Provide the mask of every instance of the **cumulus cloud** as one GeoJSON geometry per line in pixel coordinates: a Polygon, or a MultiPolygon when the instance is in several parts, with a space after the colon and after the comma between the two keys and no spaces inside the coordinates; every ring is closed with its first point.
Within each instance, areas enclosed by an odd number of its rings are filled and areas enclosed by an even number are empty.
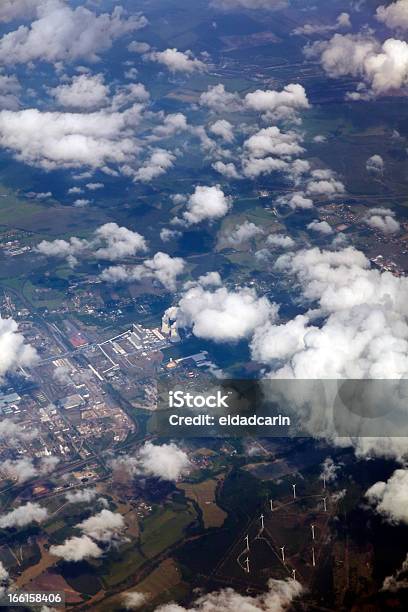
{"type": "Polygon", "coordinates": [[[135,610],[140,608],[146,603],[147,599],[147,595],[143,593],[135,591],[131,591],[123,594],[122,598],[125,609],[130,610],[135,610]]]}
{"type": "Polygon", "coordinates": [[[310,36],[323,34],[335,31],[339,29],[346,29],[351,27],[350,16],[347,12],[343,12],[339,14],[334,24],[325,24],[320,23],[312,24],[308,23],[298,27],[294,29],[292,33],[296,35],[310,36]]]}
{"type": "Polygon", "coordinates": [[[54,96],[59,105],[72,109],[89,110],[93,110],[106,105],[108,101],[109,89],[104,82],[104,78],[102,74],[90,75],[84,74],[73,77],[72,82],[68,84],[63,84],[51,90],[52,95],[54,96]]]}
{"type": "Polygon", "coordinates": [[[299,143],[301,136],[297,133],[292,131],[286,132],[282,132],[277,126],[273,126],[260,130],[245,141],[244,146],[250,156],[258,158],[270,155],[289,159],[295,156],[302,154],[304,150],[299,143]]]}
{"type": "Polygon", "coordinates": [[[322,471],[319,478],[327,483],[331,483],[337,481],[337,472],[341,469],[341,465],[335,463],[331,457],[327,457],[322,464],[322,471]]]}
{"type": "Polygon", "coordinates": [[[66,259],[70,265],[74,265],[78,262],[78,258],[85,256],[114,261],[126,258],[147,250],[147,245],[145,240],[142,235],[125,227],[120,226],[113,222],[109,222],[101,226],[94,231],[92,238],[88,240],[72,237],[68,240],[57,239],[53,241],[43,241],[38,244],[36,248],[37,252],[48,257],[58,257],[66,259]]]}
{"type": "Polygon", "coordinates": [[[15,422],[7,418],[0,421],[0,442],[4,442],[10,445],[14,445],[24,440],[29,440],[37,435],[37,431],[32,429],[33,428],[28,429],[24,428],[21,424],[15,422]]]}
{"type": "Polygon", "coordinates": [[[232,246],[238,246],[264,233],[262,229],[253,223],[246,220],[244,223],[237,225],[223,237],[223,241],[232,246]]]}
{"type": "Polygon", "coordinates": [[[224,113],[228,108],[228,112],[238,111],[242,106],[240,98],[237,92],[229,92],[225,90],[225,85],[220,83],[216,85],[208,87],[207,91],[201,94],[199,100],[199,104],[208,108],[215,112],[224,113]]]}
{"type": "Polygon", "coordinates": [[[71,491],[67,492],[65,496],[68,503],[88,503],[92,501],[97,497],[98,493],[95,488],[91,488],[85,489],[75,491],[71,491]]]}
{"type": "Polygon", "coordinates": [[[315,248],[281,256],[276,263],[277,269],[287,274],[294,274],[299,281],[305,306],[305,312],[294,319],[278,325],[269,324],[256,328],[252,345],[254,359],[272,364],[274,376],[305,379],[336,378],[399,378],[408,376],[408,340],[407,309],[408,281],[405,277],[398,278],[387,272],[372,269],[365,255],[350,246],[339,251],[322,251],[315,248]],[[315,320],[318,314],[320,322],[318,327],[315,320]],[[306,310],[308,305],[312,307],[311,311],[306,310]]]}
{"type": "Polygon", "coordinates": [[[129,167],[136,164],[139,149],[135,143],[133,131],[140,119],[142,108],[140,104],[135,104],[122,112],[116,112],[106,109],[88,113],[52,112],[43,112],[34,108],[18,111],[4,110],[0,111],[0,146],[12,152],[17,159],[31,165],[38,166],[46,170],[61,168],[77,168],[83,166],[105,170],[112,165],[120,168],[124,166],[129,167]]]}
{"type": "Polygon", "coordinates": [[[176,156],[168,150],[160,148],[154,148],[150,155],[143,164],[134,174],[134,181],[149,182],[155,178],[163,174],[172,167],[176,156]]]}
{"type": "Polygon", "coordinates": [[[159,251],[150,259],[145,260],[142,264],[135,266],[113,266],[108,268],[102,273],[101,278],[108,282],[130,282],[139,281],[145,278],[152,278],[158,280],[167,290],[175,290],[177,277],[184,272],[185,262],[182,258],[176,257],[172,257],[165,253],[159,251]]]}
{"type": "Polygon", "coordinates": [[[395,212],[390,209],[379,207],[377,208],[372,208],[363,220],[365,224],[372,228],[380,231],[386,234],[392,234],[396,233],[400,230],[400,226],[399,222],[395,218],[395,212]]]}
{"type": "Polygon", "coordinates": [[[408,524],[408,470],[404,469],[397,469],[386,482],[382,481],[377,482],[366,491],[365,496],[376,512],[382,516],[388,521],[393,524],[402,523],[408,524]]]}
{"type": "Polygon", "coordinates": [[[234,140],[233,125],[228,121],[224,119],[218,120],[210,126],[210,131],[215,135],[220,137],[227,142],[230,143],[234,140]]]}
{"type": "Polygon", "coordinates": [[[396,592],[401,589],[408,589],[408,553],[407,556],[403,562],[401,568],[398,569],[394,575],[388,576],[385,578],[381,590],[385,591],[396,592]]]}
{"type": "Polygon", "coordinates": [[[175,48],[169,48],[164,51],[158,52],[157,51],[149,53],[146,57],[152,61],[159,63],[167,67],[170,72],[175,73],[177,72],[190,73],[197,71],[203,72],[207,70],[207,66],[203,61],[196,59],[190,49],[184,52],[180,51],[175,48]]]}
{"type": "Polygon", "coordinates": [[[261,594],[256,596],[244,595],[239,594],[233,588],[228,588],[202,595],[195,601],[192,607],[185,608],[176,604],[165,604],[157,609],[157,612],[215,612],[219,611],[228,612],[283,612],[289,609],[293,600],[302,593],[302,586],[295,580],[281,580],[269,579],[267,592],[261,594]]]}
{"type": "Polygon", "coordinates": [[[191,468],[190,462],[186,453],[180,449],[173,443],[167,444],[155,445],[147,441],[139,450],[137,458],[139,468],[143,474],[159,478],[163,480],[176,481],[182,476],[187,474],[191,468]]]}
{"type": "Polygon", "coordinates": [[[155,445],[147,441],[138,451],[135,457],[124,455],[114,459],[111,463],[114,473],[124,475],[130,479],[136,476],[152,476],[164,480],[175,481],[190,471],[191,467],[187,454],[172,443],[160,445],[155,445]]]}
{"type": "Polygon", "coordinates": [[[18,330],[18,324],[11,318],[0,318],[0,380],[4,377],[7,372],[16,370],[21,367],[29,367],[35,364],[38,358],[35,350],[32,346],[25,343],[25,338],[18,330]]]}
{"type": "Polygon", "coordinates": [[[109,543],[119,538],[123,532],[126,526],[123,516],[119,513],[112,512],[107,509],[103,509],[97,514],[86,519],[77,525],[76,527],[82,531],[84,535],[88,536],[99,542],[109,543]]]}
{"type": "Polygon", "coordinates": [[[306,226],[308,229],[324,235],[328,235],[332,233],[333,233],[333,231],[330,225],[325,221],[322,221],[314,220],[306,226]]]}
{"type": "Polygon", "coordinates": [[[248,338],[253,334],[255,329],[263,325],[267,321],[276,317],[278,308],[265,297],[258,297],[254,290],[246,288],[230,291],[224,287],[220,287],[213,290],[208,289],[199,282],[193,287],[188,288],[179,301],[176,311],[171,313],[177,322],[177,327],[191,329],[195,336],[219,342],[232,341],[232,342],[248,338]]]}
{"type": "Polygon", "coordinates": [[[160,237],[163,242],[167,242],[171,240],[179,238],[182,234],[180,231],[167,228],[163,228],[160,232],[160,237]]]}
{"type": "Polygon", "coordinates": [[[39,504],[28,502],[25,506],[20,506],[6,514],[0,515],[0,528],[24,527],[33,522],[42,523],[48,516],[47,508],[42,508],[39,504]]]}
{"type": "Polygon", "coordinates": [[[56,457],[50,456],[41,459],[37,466],[35,466],[33,460],[29,458],[23,458],[14,460],[8,459],[2,462],[0,468],[0,472],[7,478],[14,480],[19,483],[23,483],[30,479],[40,475],[46,475],[52,472],[60,460],[56,457]]]}
{"type": "Polygon", "coordinates": [[[386,6],[381,4],[376,11],[376,16],[377,20],[385,24],[388,28],[398,30],[408,30],[408,4],[407,0],[398,0],[386,6]]]}
{"type": "Polygon", "coordinates": [[[345,186],[340,180],[336,179],[332,171],[327,169],[325,170],[318,169],[311,172],[311,178],[308,182],[306,188],[306,193],[308,196],[327,197],[336,197],[345,193],[345,186]]]}
{"type": "Polygon", "coordinates": [[[335,78],[346,76],[360,77],[362,82],[355,91],[347,96],[354,101],[372,96],[386,95],[393,91],[397,91],[408,83],[408,45],[405,41],[391,38],[380,44],[371,33],[359,33],[357,34],[336,34],[328,41],[319,41],[304,48],[305,55],[309,58],[318,57],[323,68],[330,77],[335,78]]]}
{"type": "MultiPolygon", "coordinates": [[[[50,62],[65,61],[73,62],[83,58],[89,61],[98,61],[100,53],[110,49],[114,41],[125,34],[135,31],[146,25],[147,21],[142,15],[136,14],[130,17],[126,17],[124,10],[119,6],[114,9],[111,14],[105,13],[98,15],[83,6],[79,6],[73,9],[63,0],[41,0],[37,2],[36,13],[36,19],[28,26],[20,25],[17,30],[4,34],[0,40],[0,62],[8,64],[26,63],[38,60],[50,62]]],[[[7,8],[2,10],[4,19],[13,15],[7,8]]],[[[22,7],[18,6],[15,16],[20,16],[22,12],[22,7]]]]}
{"type": "Polygon", "coordinates": [[[281,234],[271,234],[267,237],[266,244],[269,246],[280,248],[293,248],[295,245],[295,241],[289,236],[281,234]]]}
{"type": "Polygon", "coordinates": [[[264,114],[265,118],[269,120],[290,119],[296,118],[299,111],[309,109],[310,105],[303,85],[291,83],[285,86],[282,91],[270,90],[259,90],[249,93],[245,96],[245,103],[248,108],[264,114]]]}
{"type": "Polygon", "coordinates": [[[367,159],[366,166],[366,170],[371,173],[376,174],[382,174],[384,170],[384,161],[383,159],[380,155],[376,154],[367,159]]]}
{"type": "Polygon", "coordinates": [[[95,542],[91,538],[86,535],[82,535],[81,537],[75,536],[66,540],[62,545],[52,545],[49,551],[51,555],[62,558],[66,561],[72,562],[76,562],[88,559],[99,558],[104,553],[95,542]]]}
{"type": "Polygon", "coordinates": [[[202,222],[208,220],[215,220],[221,218],[226,215],[232,205],[232,197],[226,196],[219,185],[209,187],[207,186],[197,186],[193,194],[190,195],[186,205],[186,210],[182,213],[183,221],[190,225],[202,222]]]}
{"type": "Polygon", "coordinates": [[[286,205],[293,209],[299,208],[304,209],[308,209],[312,208],[314,204],[312,199],[307,197],[303,191],[296,191],[280,197],[276,200],[278,205],[286,205]]]}
{"type": "Polygon", "coordinates": [[[6,22],[6,23],[18,18],[23,18],[28,19],[35,16],[40,0],[3,0],[0,7],[0,22],[6,22]]]}
{"type": "Polygon", "coordinates": [[[21,92],[21,86],[16,76],[10,75],[0,74],[0,108],[5,109],[15,110],[19,108],[20,104],[19,96],[21,92]]]}
{"type": "Polygon", "coordinates": [[[230,162],[226,163],[221,161],[217,161],[212,164],[213,169],[224,176],[231,179],[240,179],[241,177],[234,163],[230,162]]]}

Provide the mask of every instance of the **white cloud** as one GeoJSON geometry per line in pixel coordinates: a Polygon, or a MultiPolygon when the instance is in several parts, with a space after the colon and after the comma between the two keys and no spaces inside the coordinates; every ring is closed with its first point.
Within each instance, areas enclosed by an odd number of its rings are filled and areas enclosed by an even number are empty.
{"type": "Polygon", "coordinates": [[[8,459],[2,462],[0,469],[1,473],[6,477],[14,480],[19,483],[25,482],[38,475],[46,475],[52,472],[59,462],[59,458],[52,456],[47,457],[43,457],[37,467],[34,464],[32,459],[25,457],[14,460],[8,459]]]}
{"type": "Polygon", "coordinates": [[[98,493],[95,488],[88,488],[90,489],[85,489],[67,492],[65,496],[68,503],[88,503],[92,501],[97,497],[98,493]]]}
{"type": "Polygon", "coordinates": [[[234,92],[232,93],[225,90],[225,85],[220,83],[216,85],[208,87],[207,91],[201,94],[199,100],[200,105],[205,106],[216,112],[225,113],[227,109],[229,112],[233,112],[241,109],[242,104],[238,93],[234,92]]]}
{"type": "Polygon", "coordinates": [[[292,579],[286,581],[282,580],[269,579],[268,584],[268,590],[264,593],[255,596],[247,595],[242,595],[231,588],[228,588],[202,595],[194,602],[193,607],[185,608],[176,604],[165,604],[157,609],[156,612],[271,612],[283,612],[290,609],[292,601],[302,593],[302,587],[300,583],[292,579]]]}
{"type": "Polygon", "coordinates": [[[226,163],[221,161],[217,161],[212,164],[213,169],[224,176],[231,179],[237,179],[242,178],[238,172],[234,163],[230,162],[226,163]]]}
{"type": "Polygon", "coordinates": [[[250,156],[258,158],[272,155],[286,159],[299,155],[305,151],[299,144],[301,136],[295,132],[291,131],[287,132],[283,132],[276,126],[271,127],[265,128],[260,130],[244,142],[244,146],[250,156]]]}
{"type": "Polygon", "coordinates": [[[104,170],[108,166],[134,164],[139,150],[134,140],[133,133],[135,126],[139,123],[142,107],[137,104],[122,112],[112,112],[108,110],[102,110],[90,113],[44,112],[33,108],[19,111],[0,110],[0,146],[12,152],[18,160],[48,170],[64,167],[73,168],[87,166],[104,170]]]}
{"type": "Polygon", "coordinates": [[[70,84],[63,84],[51,90],[52,95],[61,106],[73,109],[88,110],[93,110],[108,105],[109,89],[105,84],[103,74],[92,75],[82,74],[83,75],[74,76],[70,84]]]}
{"type": "Polygon", "coordinates": [[[310,105],[303,85],[291,83],[285,86],[282,91],[270,90],[257,90],[246,95],[245,100],[246,106],[252,110],[264,113],[267,119],[294,119],[299,111],[309,109],[310,105]]]}
{"type": "Polygon", "coordinates": [[[49,550],[51,555],[63,558],[65,561],[76,562],[86,559],[99,558],[104,553],[93,540],[84,534],[83,536],[79,537],[75,536],[66,540],[62,545],[52,545],[49,550]]]}
{"type": "Polygon", "coordinates": [[[147,245],[145,239],[140,234],[129,229],[112,222],[103,225],[96,229],[92,238],[88,240],[71,237],[69,241],[61,239],[57,239],[53,241],[42,241],[36,246],[36,251],[48,257],[58,257],[66,259],[70,265],[75,265],[78,261],[78,257],[94,257],[113,261],[129,257],[147,249],[147,245]]]}
{"type": "Polygon", "coordinates": [[[224,119],[220,119],[222,120],[218,120],[210,126],[210,131],[214,134],[220,137],[227,142],[230,143],[234,140],[233,125],[228,121],[224,119]]]}
{"type": "Polygon", "coordinates": [[[277,261],[277,269],[296,276],[301,286],[305,308],[304,314],[279,325],[268,324],[257,328],[252,344],[253,355],[255,359],[271,364],[274,377],[310,379],[329,378],[359,379],[364,378],[399,378],[408,376],[408,281],[405,277],[397,278],[387,272],[382,273],[369,267],[369,262],[363,254],[350,246],[340,251],[321,251],[315,248],[281,256],[277,261]],[[280,342],[276,342],[271,339],[279,333],[280,342]],[[287,344],[287,350],[282,354],[282,345],[287,344]],[[319,326],[314,322],[317,314],[319,318],[319,326]],[[306,310],[310,303],[312,311],[306,310]],[[275,359],[284,359],[280,364],[275,359]]]}
{"type": "Polygon", "coordinates": [[[153,258],[145,260],[143,264],[131,267],[121,266],[113,266],[108,268],[102,273],[101,278],[107,282],[130,282],[139,281],[145,278],[152,278],[158,280],[168,290],[175,290],[177,277],[184,272],[185,263],[183,259],[178,257],[171,257],[167,254],[162,252],[157,252],[153,258]]]}
{"type": "Polygon", "coordinates": [[[130,610],[135,610],[140,608],[146,603],[147,599],[147,595],[143,593],[135,591],[130,591],[122,595],[123,603],[125,609],[130,610]]]}
{"type": "Polygon", "coordinates": [[[155,178],[163,174],[174,165],[172,164],[176,158],[174,154],[167,150],[158,148],[152,150],[150,156],[134,174],[134,181],[149,182],[155,178]]]}
{"type": "Polygon", "coordinates": [[[395,212],[390,209],[379,207],[381,208],[373,208],[368,212],[366,217],[362,220],[371,228],[381,231],[385,234],[392,234],[396,233],[400,230],[400,226],[399,222],[395,218],[395,212]]]}
{"type": "Polygon", "coordinates": [[[194,56],[190,50],[184,52],[180,51],[175,48],[169,48],[164,51],[158,52],[157,51],[147,54],[146,57],[151,60],[159,63],[167,67],[170,72],[174,73],[178,72],[191,73],[195,71],[199,71],[202,72],[207,70],[206,64],[194,57],[194,56]]]}
{"type": "Polygon", "coordinates": [[[228,232],[222,240],[233,246],[238,246],[245,242],[254,238],[264,233],[262,229],[253,223],[246,220],[245,222],[239,225],[236,225],[234,229],[228,231],[228,232]]]}
{"type": "Polygon", "coordinates": [[[32,346],[25,343],[25,338],[18,330],[18,324],[11,318],[0,318],[0,381],[7,372],[16,370],[21,367],[29,367],[35,364],[37,358],[37,354],[35,350],[32,346]]]}
{"type": "Polygon", "coordinates": [[[8,75],[0,74],[0,108],[12,110],[15,110],[19,108],[20,104],[19,96],[22,89],[20,84],[16,76],[12,75],[8,75]]]}
{"type": "Polygon", "coordinates": [[[290,193],[284,196],[279,197],[277,200],[277,204],[282,205],[286,205],[293,209],[299,208],[304,209],[308,209],[312,208],[314,204],[312,199],[306,197],[304,191],[297,191],[299,192],[290,193]]]}
{"type": "Polygon", "coordinates": [[[349,98],[353,100],[364,99],[371,96],[386,95],[393,91],[397,91],[408,83],[408,44],[404,41],[391,38],[380,44],[370,33],[341,35],[336,33],[329,41],[321,41],[305,47],[304,52],[308,58],[318,57],[324,69],[329,76],[334,78],[346,76],[360,77],[363,81],[358,87],[356,92],[349,94],[349,98]]]}
{"type": "Polygon", "coordinates": [[[331,483],[337,481],[338,472],[341,468],[341,464],[336,464],[331,457],[327,457],[324,461],[322,465],[322,471],[319,478],[327,483],[331,483]]]}
{"type": "Polygon", "coordinates": [[[40,0],[2,0],[0,8],[0,22],[9,22],[20,17],[23,18],[28,19],[35,16],[40,0]]]}
{"type": "Polygon", "coordinates": [[[123,9],[119,6],[115,8],[111,14],[105,13],[97,15],[82,5],[73,9],[62,0],[39,1],[36,13],[37,19],[28,26],[21,25],[17,30],[4,34],[0,41],[0,61],[7,64],[26,63],[37,60],[41,60],[50,62],[65,61],[73,62],[83,58],[89,61],[98,61],[100,53],[110,49],[114,40],[126,34],[139,29],[147,23],[145,18],[139,14],[127,18],[123,9]]]}
{"type": "Polygon", "coordinates": [[[383,23],[391,29],[400,30],[408,30],[408,4],[407,0],[398,0],[386,6],[382,5],[379,6],[376,11],[376,16],[377,20],[383,23]]]}
{"type": "Polygon", "coordinates": [[[199,223],[203,221],[219,219],[226,215],[232,205],[232,198],[225,195],[220,186],[216,185],[211,187],[205,186],[197,186],[193,194],[191,194],[186,205],[186,209],[183,213],[183,220],[189,225],[199,223]]]}
{"type": "Polygon", "coordinates": [[[306,188],[306,194],[310,196],[331,197],[336,197],[345,193],[345,187],[343,183],[336,178],[331,170],[324,170],[318,169],[311,172],[312,179],[308,181],[306,188]]]}
{"type": "Polygon", "coordinates": [[[179,238],[182,234],[180,231],[167,228],[163,228],[160,232],[160,238],[163,242],[167,242],[171,240],[179,238]]]}
{"type": "Polygon", "coordinates": [[[309,36],[319,34],[323,34],[335,31],[339,29],[346,29],[351,27],[350,16],[347,12],[343,12],[339,14],[334,24],[329,24],[325,25],[321,23],[312,24],[308,23],[298,27],[294,29],[292,33],[295,35],[300,35],[309,36]]]}
{"type": "Polygon", "coordinates": [[[10,419],[6,418],[0,421],[0,440],[1,442],[5,441],[8,445],[14,445],[24,440],[29,440],[36,436],[38,432],[34,429],[30,427],[29,429],[24,428],[22,424],[16,423],[10,419]]]}
{"type": "Polygon", "coordinates": [[[380,155],[376,154],[367,159],[366,166],[366,170],[369,172],[376,174],[382,174],[384,170],[384,166],[385,166],[383,158],[380,155]]]}
{"type": "Polygon", "coordinates": [[[267,237],[266,244],[270,246],[281,248],[293,248],[295,245],[295,241],[289,236],[281,234],[271,234],[267,237]]]}
{"type": "Polygon", "coordinates": [[[143,474],[170,481],[176,481],[182,476],[187,474],[191,468],[190,462],[186,453],[180,449],[173,443],[167,444],[155,445],[147,441],[139,450],[137,457],[139,468],[143,474]]]}
{"type": "Polygon", "coordinates": [[[250,337],[258,327],[262,326],[270,319],[276,318],[278,308],[265,297],[258,297],[253,289],[241,288],[235,291],[230,291],[224,287],[220,287],[214,290],[208,290],[199,283],[195,286],[188,289],[180,299],[175,313],[171,315],[176,319],[178,327],[190,329],[196,337],[208,339],[218,342],[238,341],[250,337]]]}
{"type": "Polygon", "coordinates": [[[408,589],[408,553],[405,559],[402,564],[401,568],[398,569],[394,575],[388,576],[384,579],[383,585],[381,590],[385,591],[396,592],[401,589],[408,589]]]}
{"type": "Polygon", "coordinates": [[[36,503],[28,502],[25,506],[20,506],[6,514],[0,515],[0,528],[23,527],[33,522],[42,523],[48,516],[47,508],[43,508],[36,503]]]}
{"type": "Polygon", "coordinates": [[[107,509],[103,509],[97,514],[92,516],[78,524],[76,527],[82,531],[84,535],[90,537],[94,540],[105,543],[109,543],[119,538],[122,534],[126,526],[123,516],[119,513],[112,512],[107,509]]]}
{"type": "Polygon", "coordinates": [[[386,482],[380,481],[376,483],[368,489],[365,495],[369,502],[374,508],[377,513],[381,515],[388,521],[392,523],[403,523],[408,524],[408,469],[397,469],[386,482]]]}
{"type": "Polygon", "coordinates": [[[325,221],[322,221],[314,220],[306,226],[310,230],[326,235],[333,233],[333,231],[330,225],[325,221]]]}

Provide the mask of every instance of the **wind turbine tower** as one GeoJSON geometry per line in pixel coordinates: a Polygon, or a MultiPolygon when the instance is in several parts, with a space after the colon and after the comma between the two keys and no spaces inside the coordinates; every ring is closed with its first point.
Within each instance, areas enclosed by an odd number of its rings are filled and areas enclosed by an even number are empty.
{"type": "Polygon", "coordinates": [[[249,535],[247,534],[245,538],[246,546],[246,550],[249,551],[249,535]]]}
{"type": "Polygon", "coordinates": [[[250,572],[249,559],[248,556],[245,560],[246,569],[244,570],[249,574],[250,572]]]}
{"type": "Polygon", "coordinates": [[[313,546],[312,551],[312,564],[314,568],[316,564],[315,561],[315,551],[313,546]]]}
{"type": "Polygon", "coordinates": [[[279,549],[281,550],[282,562],[285,563],[285,554],[284,549],[285,551],[285,546],[283,546],[279,549]]]}
{"type": "Polygon", "coordinates": [[[296,498],[296,484],[292,484],[293,492],[293,497],[295,501],[296,498]]]}
{"type": "Polygon", "coordinates": [[[315,539],[315,525],[312,524],[311,526],[312,538],[314,541],[315,539]]]}

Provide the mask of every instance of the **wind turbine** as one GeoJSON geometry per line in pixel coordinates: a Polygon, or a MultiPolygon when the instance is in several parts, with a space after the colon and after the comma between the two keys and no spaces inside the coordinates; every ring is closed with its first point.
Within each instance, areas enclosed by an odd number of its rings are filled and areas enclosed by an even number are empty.
{"type": "Polygon", "coordinates": [[[285,563],[285,554],[284,552],[285,546],[281,546],[283,547],[280,547],[282,559],[282,562],[285,563]]]}
{"type": "Polygon", "coordinates": [[[312,535],[312,539],[315,540],[315,525],[312,524],[311,527],[312,535]]]}
{"type": "Polygon", "coordinates": [[[273,511],[273,501],[274,500],[270,499],[270,510],[273,511]]]}
{"type": "Polygon", "coordinates": [[[296,569],[292,569],[292,574],[293,580],[296,580],[296,569]]]}
{"type": "Polygon", "coordinates": [[[292,484],[293,492],[293,498],[296,499],[296,484],[292,484]]]}
{"type": "Polygon", "coordinates": [[[323,503],[324,511],[327,512],[326,497],[323,498],[323,503]]]}
{"type": "Polygon", "coordinates": [[[264,516],[262,513],[260,517],[261,523],[261,531],[265,530],[264,529],[264,516]]]}
{"type": "Polygon", "coordinates": [[[249,535],[247,534],[245,538],[246,546],[246,550],[249,551],[249,535]]]}
{"type": "Polygon", "coordinates": [[[312,551],[312,564],[314,568],[316,564],[315,561],[315,551],[313,546],[312,551]]]}
{"type": "Polygon", "coordinates": [[[249,562],[249,558],[247,557],[244,562],[246,564],[246,568],[245,570],[248,574],[250,573],[249,562]]]}
{"type": "Polygon", "coordinates": [[[326,487],[326,477],[327,476],[323,475],[323,488],[325,491],[326,487]]]}

